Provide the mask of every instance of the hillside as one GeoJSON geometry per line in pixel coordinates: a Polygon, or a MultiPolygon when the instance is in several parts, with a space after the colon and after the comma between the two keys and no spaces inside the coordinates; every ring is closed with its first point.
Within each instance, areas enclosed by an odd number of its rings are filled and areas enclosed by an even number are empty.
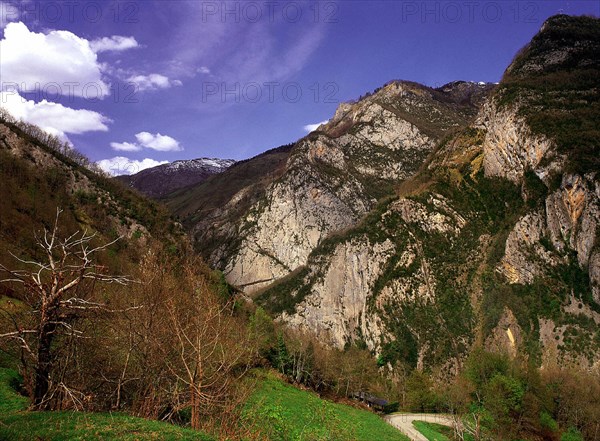
{"type": "Polygon", "coordinates": [[[82,155],[34,125],[16,121],[3,111],[0,126],[0,281],[0,367],[2,379],[0,405],[0,439],[30,439],[32,435],[47,439],[105,437],[109,439],[154,439],[163,437],[212,439],[203,433],[215,430],[212,421],[228,413],[228,401],[235,398],[240,371],[232,375],[231,369],[243,369],[252,361],[252,345],[248,343],[247,320],[242,311],[233,310],[230,290],[220,276],[194,255],[182,226],[174,220],[168,210],[102,173],[82,155]],[[207,406],[190,396],[190,388],[180,387],[187,366],[204,356],[202,375],[191,378],[212,386],[202,388],[202,396],[218,402],[207,406]],[[191,340],[201,339],[203,346],[194,348],[194,360],[186,359],[193,349],[178,353],[182,332],[191,340]],[[181,429],[144,418],[191,426],[195,431],[181,429]],[[208,326],[218,337],[195,337],[208,326]],[[6,379],[21,395],[7,390],[6,379]],[[220,357],[208,344],[219,345],[220,357]],[[5,398],[16,406],[3,407],[5,398]],[[179,405],[185,412],[173,411],[179,405]]]}
{"type": "Polygon", "coordinates": [[[171,193],[186,187],[196,185],[203,182],[212,176],[221,173],[234,164],[236,161],[211,158],[197,158],[199,159],[173,161],[173,163],[165,164],[143,170],[132,175],[124,175],[116,177],[117,180],[149,197],[156,199],[160,199],[171,193]]]}
{"type": "Polygon", "coordinates": [[[260,434],[273,441],[280,441],[310,439],[320,439],[370,441],[374,439],[382,441],[405,441],[409,439],[372,412],[321,399],[314,392],[297,389],[285,383],[272,372],[254,371],[258,381],[257,388],[246,404],[243,413],[243,420],[248,424],[258,429],[260,434]]]}
{"type": "Polygon", "coordinates": [[[141,247],[156,243],[176,249],[186,245],[185,233],[164,207],[143,197],[100,173],[92,171],[74,159],[81,157],[74,151],[51,147],[43,140],[45,134],[33,126],[17,124],[6,115],[0,122],[0,171],[3,183],[0,193],[0,246],[6,252],[0,253],[0,263],[13,265],[14,261],[8,254],[9,250],[18,255],[25,253],[39,254],[34,243],[34,233],[42,225],[51,226],[58,207],[64,210],[62,217],[64,230],[86,230],[99,234],[98,240],[110,241],[122,236],[113,249],[123,253],[111,263],[116,267],[127,266],[125,262],[138,263],[142,253],[141,247]]]}

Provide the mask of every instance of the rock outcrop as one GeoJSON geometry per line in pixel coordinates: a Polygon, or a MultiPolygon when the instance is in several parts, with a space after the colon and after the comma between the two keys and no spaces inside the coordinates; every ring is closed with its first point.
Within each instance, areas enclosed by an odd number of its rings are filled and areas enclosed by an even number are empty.
{"type": "Polygon", "coordinates": [[[487,176],[494,176],[506,178],[514,182],[520,182],[525,172],[538,168],[543,159],[553,154],[552,142],[542,136],[534,136],[523,118],[519,117],[515,108],[510,108],[499,110],[493,100],[485,106],[482,116],[478,119],[485,128],[486,134],[484,142],[484,160],[483,165],[487,176]]]}

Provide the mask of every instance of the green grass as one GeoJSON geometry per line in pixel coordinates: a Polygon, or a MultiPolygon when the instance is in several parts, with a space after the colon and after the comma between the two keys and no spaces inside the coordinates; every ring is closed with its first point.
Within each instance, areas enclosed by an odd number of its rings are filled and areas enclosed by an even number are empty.
{"type": "Polygon", "coordinates": [[[178,427],[157,421],[151,421],[129,416],[121,413],[107,414],[72,412],[22,412],[3,416],[0,420],[0,440],[30,440],[34,439],[47,440],[87,440],[91,439],[110,440],[211,440],[212,438],[195,431],[178,427]]]}
{"type": "Polygon", "coordinates": [[[28,399],[16,393],[14,386],[18,381],[18,376],[17,372],[11,369],[6,369],[2,368],[0,371],[0,420],[4,418],[5,415],[11,413],[26,409],[28,405],[28,399]]]}
{"type": "Polygon", "coordinates": [[[413,421],[413,426],[430,441],[450,441],[452,438],[452,429],[447,426],[442,425],[438,424],[421,421],[413,421]]]}
{"type": "MultiPolygon", "coordinates": [[[[244,417],[247,423],[273,441],[312,440],[386,440],[409,441],[406,437],[373,413],[348,406],[323,400],[314,393],[300,390],[288,385],[271,373],[257,372],[260,386],[251,397],[244,410],[244,417]]],[[[37,412],[27,411],[28,399],[18,394],[16,388],[20,380],[17,371],[0,367],[0,441],[11,441],[36,439],[43,440],[198,440],[207,441],[213,439],[203,433],[157,421],[147,420],[122,413],[91,413],[64,411],[60,412],[37,412]]]]}
{"type": "Polygon", "coordinates": [[[18,394],[13,386],[18,385],[19,377],[15,370],[0,368],[0,441],[35,440],[119,440],[193,440],[208,441],[214,439],[202,433],[161,422],[142,419],[122,413],[90,413],[65,411],[59,412],[35,412],[27,411],[28,399],[18,394]]]}
{"type": "MultiPolygon", "coordinates": [[[[430,441],[451,441],[457,439],[455,438],[453,429],[451,427],[435,423],[431,423],[422,421],[413,421],[413,426],[430,441]]],[[[465,441],[474,441],[474,437],[466,432],[465,437],[465,441]]]]}
{"type": "Polygon", "coordinates": [[[260,385],[249,400],[244,410],[244,417],[249,424],[273,441],[312,440],[363,440],[367,441],[374,440],[382,441],[389,440],[408,441],[408,438],[373,413],[348,406],[323,400],[314,393],[297,389],[283,382],[272,373],[256,372],[260,385]]]}

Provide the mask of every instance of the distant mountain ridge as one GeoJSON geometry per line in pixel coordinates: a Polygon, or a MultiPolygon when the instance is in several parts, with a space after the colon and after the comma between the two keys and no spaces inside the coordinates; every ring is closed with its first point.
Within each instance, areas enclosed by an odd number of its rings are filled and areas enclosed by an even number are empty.
{"type": "Polygon", "coordinates": [[[198,158],[189,160],[180,160],[143,170],[135,174],[119,176],[116,179],[152,198],[159,199],[180,189],[201,183],[212,176],[221,173],[237,162],[235,160],[214,158],[198,158]]]}

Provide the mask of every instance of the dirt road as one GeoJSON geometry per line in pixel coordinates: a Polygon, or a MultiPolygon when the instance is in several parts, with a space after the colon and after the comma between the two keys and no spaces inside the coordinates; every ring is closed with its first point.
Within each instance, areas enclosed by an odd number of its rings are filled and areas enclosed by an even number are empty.
{"type": "Polygon", "coordinates": [[[440,424],[450,426],[453,424],[452,418],[448,415],[438,414],[402,414],[398,413],[398,414],[389,415],[384,418],[387,422],[397,428],[409,437],[413,441],[429,441],[412,425],[413,421],[422,421],[440,424]]]}

